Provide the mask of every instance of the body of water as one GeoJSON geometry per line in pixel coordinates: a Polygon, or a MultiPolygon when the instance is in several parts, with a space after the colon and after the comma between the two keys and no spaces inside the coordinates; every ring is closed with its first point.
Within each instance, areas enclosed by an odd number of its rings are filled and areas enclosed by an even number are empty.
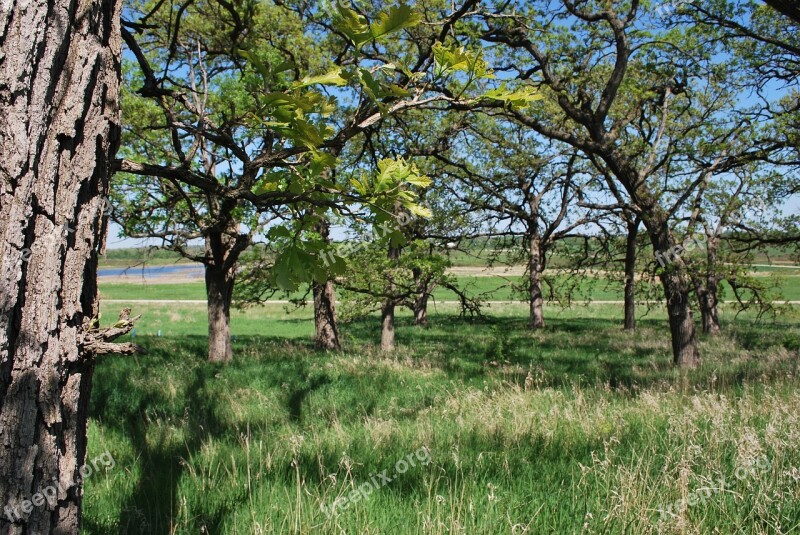
{"type": "Polygon", "coordinates": [[[98,277],[126,277],[150,279],[171,276],[202,279],[204,276],[204,267],[200,264],[173,264],[169,265],[149,266],[148,265],[123,268],[100,268],[98,271],[98,277]]]}

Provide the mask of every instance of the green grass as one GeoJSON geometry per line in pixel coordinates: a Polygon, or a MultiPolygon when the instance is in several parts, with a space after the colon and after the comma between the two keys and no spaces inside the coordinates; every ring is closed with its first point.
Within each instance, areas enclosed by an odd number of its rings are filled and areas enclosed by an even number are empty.
{"type": "MultiPolygon", "coordinates": [[[[205,288],[202,282],[167,284],[145,282],[125,283],[111,283],[100,281],[101,298],[118,300],[122,299],[153,300],[205,300],[205,288]]],[[[522,278],[518,276],[501,277],[497,276],[459,276],[456,281],[470,296],[480,296],[486,300],[523,300],[523,292],[514,290],[513,286],[521,287],[522,278]]],[[[571,279],[569,284],[576,287],[573,300],[619,300],[623,298],[621,281],[586,277],[581,279],[571,279]]],[[[785,300],[800,300],[800,276],[785,275],[779,278],[779,286],[785,300]]],[[[458,297],[448,289],[440,288],[434,292],[434,298],[440,300],[454,300],[458,297]]],[[[547,280],[555,288],[564,287],[565,276],[548,276],[547,280]]],[[[733,295],[723,282],[721,299],[733,299],[733,295]]],[[[550,285],[545,284],[545,296],[550,295],[550,285]]],[[[285,299],[285,296],[277,295],[274,299],[285,299]]],[[[300,293],[293,294],[299,297],[300,293]]],[[[553,296],[556,301],[558,296],[553,296]]]]}
{"type": "Polygon", "coordinates": [[[167,284],[139,282],[133,283],[111,283],[100,281],[99,286],[101,299],[111,299],[116,300],[123,299],[146,300],[206,300],[205,283],[201,282],[167,284]]]}
{"type": "MultiPolygon", "coordinates": [[[[639,330],[633,336],[619,330],[619,306],[593,305],[565,310],[547,307],[548,328],[534,334],[525,329],[524,305],[490,307],[491,317],[476,322],[457,318],[452,307],[438,306],[427,329],[415,328],[405,312],[398,319],[396,354],[379,353],[377,316],[341,326],[345,349],[335,353],[315,352],[311,345],[313,322],[309,309],[287,313],[285,306],[269,305],[233,314],[234,361],[227,365],[207,364],[203,305],[134,305],[134,313],[143,313],[136,341],[149,349],[147,356],[99,358],[92,393],[89,459],[110,451],[117,465],[90,478],[85,492],[85,534],[399,533],[529,534],[548,533],[790,533],[800,520],[800,424],[799,360],[800,320],[797,309],[768,323],[724,311],[725,336],[700,340],[704,364],[688,377],[672,369],[664,315],[658,308],[639,320],[639,330]],[[430,458],[329,519],[321,509],[386,469],[393,476],[397,461],[421,450],[430,458]],[[724,476],[731,486],[672,518],[660,520],[658,509],[724,476]],[[768,458],[770,467],[737,480],[736,469],[768,458]]],[[[111,323],[119,303],[103,305],[103,323],[111,323]]]]}
{"type": "MultiPolygon", "coordinates": [[[[153,265],[157,265],[189,262],[178,253],[153,247],[140,247],[133,248],[107,249],[104,255],[100,259],[100,267],[126,267],[144,264],[153,265]]],[[[202,254],[204,248],[200,246],[191,246],[187,249],[190,254],[202,254]]]]}

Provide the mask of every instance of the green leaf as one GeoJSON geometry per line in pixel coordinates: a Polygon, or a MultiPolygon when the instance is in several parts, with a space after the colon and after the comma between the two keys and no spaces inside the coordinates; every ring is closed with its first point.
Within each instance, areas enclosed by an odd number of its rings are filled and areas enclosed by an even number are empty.
{"type": "Polygon", "coordinates": [[[358,47],[371,39],[371,31],[367,20],[355,11],[342,5],[337,2],[337,12],[334,21],[334,25],[348,37],[354,45],[358,47]]]}
{"type": "Polygon", "coordinates": [[[367,95],[373,102],[378,103],[379,99],[385,96],[385,94],[379,83],[377,82],[368,69],[362,68],[359,71],[359,79],[367,95]]]}
{"type": "Polygon", "coordinates": [[[380,39],[380,38],[403,29],[415,26],[422,20],[422,16],[418,13],[414,12],[408,5],[402,3],[392,7],[386,12],[380,14],[378,20],[374,22],[370,27],[371,35],[373,39],[380,39]]]}
{"type": "Polygon", "coordinates": [[[279,183],[286,177],[286,171],[274,171],[265,174],[259,181],[257,185],[252,190],[254,194],[259,195],[263,193],[274,191],[278,190],[279,183]]]}
{"type": "Polygon", "coordinates": [[[293,86],[296,88],[300,88],[312,85],[326,85],[343,86],[348,84],[349,80],[342,76],[342,68],[337,68],[325,74],[316,76],[307,76],[293,86]]]}
{"type": "Polygon", "coordinates": [[[404,207],[415,216],[427,219],[432,217],[432,211],[427,208],[417,204],[409,204],[404,207]]]}
{"type": "Polygon", "coordinates": [[[464,71],[468,70],[470,63],[470,58],[464,47],[457,47],[455,44],[449,47],[440,42],[438,42],[433,45],[432,49],[435,62],[443,70],[464,71]]]}
{"type": "Polygon", "coordinates": [[[441,43],[437,43],[433,45],[433,53],[436,66],[435,73],[438,78],[450,72],[464,72],[468,73],[475,78],[494,78],[494,75],[483,58],[482,49],[474,52],[455,45],[447,46],[441,43]]]}
{"type": "Polygon", "coordinates": [[[285,71],[289,70],[295,67],[295,64],[291,61],[286,60],[277,65],[273,70],[273,74],[278,74],[285,71]]]}
{"type": "Polygon", "coordinates": [[[276,226],[271,228],[267,234],[267,237],[271,240],[276,240],[280,238],[289,238],[293,235],[290,230],[284,226],[276,226]]]}
{"type": "Polygon", "coordinates": [[[542,99],[543,95],[533,87],[529,86],[525,86],[513,91],[509,90],[504,82],[500,87],[486,92],[483,96],[488,99],[502,101],[512,108],[524,108],[530,106],[531,103],[542,99]]]}
{"type": "Polygon", "coordinates": [[[428,176],[416,174],[410,174],[405,180],[405,182],[419,187],[426,188],[430,186],[432,182],[428,176]]]}
{"type": "Polygon", "coordinates": [[[271,77],[270,72],[266,65],[257,57],[257,55],[247,50],[237,48],[236,53],[250,63],[262,77],[265,84],[269,81],[271,77]]]}

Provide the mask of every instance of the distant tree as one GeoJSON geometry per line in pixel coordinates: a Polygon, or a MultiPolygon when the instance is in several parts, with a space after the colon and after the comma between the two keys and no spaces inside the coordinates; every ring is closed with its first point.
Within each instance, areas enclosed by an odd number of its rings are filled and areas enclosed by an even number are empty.
{"type": "Polygon", "coordinates": [[[585,174],[587,162],[567,145],[544,141],[537,135],[506,121],[501,117],[486,117],[481,121],[476,119],[467,123],[449,141],[447,150],[433,152],[431,157],[439,162],[436,174],[445,174],[453,179],[452,194],[473,211],[483,215],[483,236],[503,240],[503,246],[488,258],[492,263],[500,253],[510,261],[522,260],[526,268],[525,286],[530,307],[529,327],[534,330],[544,327],[544,274],[550,254],[560,241],[576,237],[576,230],[589,226],[595,214],[588,210],[580,210],[578,205],[588,178],[585,174]]]}
{"type": "Polygon", "coordinates": [[[454,279],[445,273],[451,262],[444,255],[431,253],[429,242],[416,240],[402,246],[389,242],[384,244],[367,242],[357,251],[349,268],[337,283],[345,289],[344,302],[345,316],[348,320],[365,316],[374,311],[381,311],[381,325],[380,346],[383,351],[392,352],[395,347],[395,314],[397,306],[406,306],[415,313],[415,324],[424,324],[428,320],[420,321],[419,312],[428,308],[421,308],[418,302],[421,296],[428,297],[437,286],[454,284],[454,279]]]}

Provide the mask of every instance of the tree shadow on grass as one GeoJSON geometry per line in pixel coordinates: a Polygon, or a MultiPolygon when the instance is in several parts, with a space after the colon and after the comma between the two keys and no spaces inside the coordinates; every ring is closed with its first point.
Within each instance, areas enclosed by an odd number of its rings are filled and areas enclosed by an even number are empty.
{"type": "MultiPolygon", "coordinates": [[[[619,320],[606,318],[550,318],[542,331],[529,331],[525,317],[491,317],[465,319],[453,314],[431,314],[429,327],[422,329],[413,326],[410,317],[397,318],[396,337],[400,354],[422,360],[446,373],[450,378],[467,382],[500,375],[503,379],[523,386],[527,371],[534,368],[545,372],[538,379],[538,387],[561,388],[577,384],[588,387],[600,385],[624,392],[674,382],[680,374],[673,368],[668,329],[664,318],[639,318],[637,333],[624,333],[619,320]]],[[[703,360],[700,368],[693,373],[690,383],[693,388],[707,388],[711,384],[737,388],[764,375],[777,378],[787,371],[786,365],[764,365],[758,362],[739,362],[732,364],[717,360],[710,362],[703,360]]],[[[787,323],[783,332],[776,334],[775,325],[742,321],[726,326],[727,336],[735,336],[741,350],[783,346],[800,354],[800,341],[797,326],[787,323]]],[[[370,317],[348,323],[343,329],[356,344],[375,345],[378,334],[378,319],[370,317]]],[[[699,336],[702,345],[714,344],[714,339],[699,336]]]]}
{"type": "MultiPolygon", "coordinates": [[[[127,498],[121,508],[116,533],[125,534],[171,534],[181,507],[178,497],[180,479],[186,475],[186,461],[197,453],[206,439],[226,436],[226,428],[217,418],[213,400],[207,396],[207,381],[217,373],[219,366],[202,361],[193,367],[191,379],[187,379],[185,407],[176,407],[172,413],[164,409],[170,405],[169,400],[158,397],[156,390],[141,391],[132,387],[122,368],[102,368],[98,383],[93,393],[91,414],[106,427],[126,436],[137,457],[131,471],[139,473],[139,478],[133,491],[127,498]],[[173,423],[179,424],[185,434],[182,443],[175,443],[173,423]],[[154,434],[162,431],[166,434],[160,437],[154,434]],[[117,394],[122,391],[126,392],[121,399],[117,394]],[[112,373],[102,375],[106,369],[112,373]]],[[[206,533],[218,533],[232,506],[217,504],[214,511],[202,511],[200,519],[193,513],[193,524],[206,527],[206,533]]],[[[140,358],[141,369],[126,370],[141,374],[164,367],[164,354],[140,358]],[[156,361],[147,362],[148,357],[156,361]]],[[[109,531],[89,521],[85,523],[83,532],[89,534],[105,534],[109,531]]],[[[188,337],[183,337],[198,356],[205,355],[205,347],[188,337]]],[[[157,382],[159,377],[155,375],[151,378],[157,382]]]]}

